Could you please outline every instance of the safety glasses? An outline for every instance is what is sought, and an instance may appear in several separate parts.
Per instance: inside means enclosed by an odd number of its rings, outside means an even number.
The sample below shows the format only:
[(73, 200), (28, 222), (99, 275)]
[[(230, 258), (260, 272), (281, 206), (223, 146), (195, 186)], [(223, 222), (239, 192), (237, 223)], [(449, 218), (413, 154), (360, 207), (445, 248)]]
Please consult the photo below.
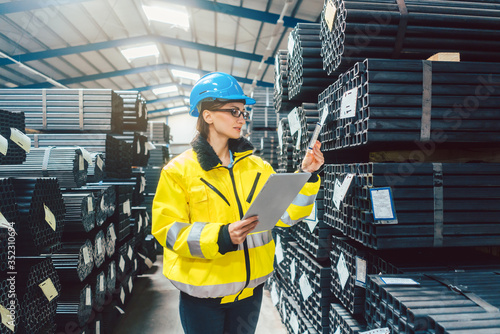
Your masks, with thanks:
[(214, 109), (210, 111), (215, 111), (230, 112), (234, 117), (239, 118), (241, 114), (245, 120), (248, 120), (250, 116), (249, 112), (245, 110), (242, 111), (236, 108), (232, 108), (228, 109)]

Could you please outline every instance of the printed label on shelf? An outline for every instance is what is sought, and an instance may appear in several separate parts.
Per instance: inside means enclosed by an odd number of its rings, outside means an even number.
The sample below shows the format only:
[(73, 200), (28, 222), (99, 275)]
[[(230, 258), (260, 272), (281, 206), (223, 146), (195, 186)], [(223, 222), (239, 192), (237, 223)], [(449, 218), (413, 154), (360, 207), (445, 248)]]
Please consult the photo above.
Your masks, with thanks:
[(387, 187), (382, 188), (370, 188), (370, 194), (372, 205), (374, 220), (395, 220), (396, 218), (393, 202), (392, 193), (391, 188)]
[(102, 172), (103, 169), (103, 161), (100, 156), (97, 156), (96, 161), (96, 163), (98, 167)]
[(115, 306), (115, 307), (118, 311), (120, 314), (125, 314), (124, 310), (119, 307), (120, 306)]
[(271, 292), (271, 297), (273, 305), (274, 306), (276, 306), (277, 305), (279, 301), (279, 297), (277, 293), (276, 286), (276, 282), (274, 282), (272, 283)]
[(90, 258), (89, 251), (87, 247), (88, 246), (84, 246), (82, 249), (83, 256), (84, 262), (85, 266), (86, 265), (90, 262)]
[(283, 129), (282, 122), (279, 122), (278, 127), (278, 131), (277, 129), (278, 136), (279, 146), (281, 153), (283, 150)]
[(100, 334), (100, 321), (96, 321), (95, 326), (95, 332), (96, 334)]
[(347, 174), (342, 184), (337, 187), (337, 179), (336, 181), (334, 191), (334, 199), (333, 199), (335, 206), (339, 209), (340, 204), (344, 199), (350, 187), (355, 174), (350, 173), (348, 174)]
[(132, 260), (133, 252), (133, 250), (131, 246), (129, 244), (128, 249), (127, 255), (130, 260)]
[(295, 258), (294, 258), (291, 263), (290, 268), (290, 273), (291, 281), (293, 282), (295, 280), (296, 274), (296, 262)]
[(277, 238), (275, 250), (276, 259), (278, 264), (280, 264), (283, 260), (284, 258), (283, 251), (281, 243), (280, 236), (277, 237)]
[(133, 285), (132, 280), (130, 277), (128, 283), (129, 292), (131, 293), (133, 288)]
[(288, 117), (289, 126), (291, 134), (289, 135), (293, 136), (300, 128), (300, 121), (298, 115), (297, 107), (296, 107), (288, 114), (287, 119)]
[(341, 288), (344, 289), (349, 277), (349, 272), (346, 263), (343, 253), (341, 253), (336, 267), (340, 281), (341, 284)]
[(0, 304), (0, 311), (2, 324), (10, 330), (10, 331), (15, 332), (15, 322), (14, 324), (15, 317), (14, 319), (10, 312), (10, 311), (6, 309), (3, 305)]
[(130, 202), (131, 201), (127, 199), (123, 204), (123, 213), (129, 215), (131, 214)]
[(119, 265), (119, 267), (122, 273), (124, 270), (125, 262), (123, 256), (120, 256)]
[(325, 14), (324, 15), (325, 21), (328, 27), (330, 32), (333, 30), (337, 9), (333, 1), (334, 0), (328, 0), (325, 10)]
[(304, 301), (308, 299), (308, 298), (313, 292), (313, 291), (310, 284), (308, 279), (305, 273), (303, 273), (299, 281), (299, 285)]
[(307, 224), (311, 233), (312, 233), (319, 222), (317, 218), (317, 211), (316, 200), (313, 205), (313, 208), (310, 215), (306, 218), (304, 220)]
[(295, 313), (292, 313), (290, 317), (290, 325), (293, 331), (293, 333), (298, 334), (299, 329), (299, 325), (297, 317)]
[(302, 130), (303, 129), (299, 128), (297, 137), (296, 146), (296, 150), (300, 150), (301, 141), (302, 137)]
[(31, 152), (30, 151), (31, 145), (31, 139), (22, 132), (19, 130), (15, 128), (10, 128), (11, 130), (11, 134), (10, 139), (20, 147), (27, 153)]
[(289, 57), (292, 57), (294, 50), (295, 43), (294, 40), (293, 35), (290, 33), (288, 37), (288, 42), (287, 46), (289, 54)]
[(58, 293), (51, 279), (49, 278), (47, 278), (44, 282), (40, 283), (39, 286), (47, 299), (49, 302), (53, 300), (54, 298), (58, 296)]
[(383, 328), (377, 329), (361, 332), (358, 333), (360, 334), (390, 334), (390, 329), (387, 327)]
[(3, 228), (10, 229), (12, 226), (6, 219), (0, 211), (0, 228)]
[(88, 213), (92, 212), (93, 210), (93, 198), (89, 196), (88, 198), (87, 196), (87, 201)]
[(354, 88), (345, 92), (343, 95), (341, 102), (341, 108), (340, 112), (339, 119), (350, 118), (355, 117), (356, 115), (357, 99), (358, 92), (358, 88)]
[(123, 305), (124, 303), (125, 305), (125, 293), (123, 287), (121, 287), (120, 295), (120, 299)]
[(366, 283), (367, 267), (366, 260), (365, 260), (358, 256), (356, 256), (356, 278), (355, 285), (363, 287), (366, 287)]
[(79, 148), (81, 151), (83, 157), (87, 162), (88, 164), (92, 164), (92, 156), (89, 151), (82, 147), (79, 147)]
[(408, 285), (412, 286), (416, 285), (420, 285), (420, 283), (410, 278), (406, 278), (388, 277), (381, 277), (379, 278), (383, 281), (382, 282), (388, 285)]
[(0, 136), (0, 154), (5, 155), (7, 154), (8, 150), (8, 140), (4, 137), (1, 134)]
[(104, 275), (100, 275), (99, 280), (99, 291), (104, 291)]
[(117, 238), (115, 232), (114, 225), (110, 225), (109, 229), (111, 240), (114, 242)]
[(86, 300), (85, 304), (86, 306), (90, 306), (91, 304), (91, 288), (89, 287), (88, 286), (85, 290), (85, 300)]
[(328, 104), (325, 104), (325, 107), (324, 105), (321, 118), (321, 122), (320, 123), (322, 127), (324, 125), (326, 120), (328, 116)]
[(56, 219), (54, 215), (50, 209), (44, 204), (42, 205), (44, 205), (45, 219), (45, 220), (51, 228), (55, 231), (56, 231)]
[(79, 161), (79, 171), (83, 171), (85, 169), (84, 166), (84, 159), (82, 155), (78, 155), (79, 159), (78, 157)]

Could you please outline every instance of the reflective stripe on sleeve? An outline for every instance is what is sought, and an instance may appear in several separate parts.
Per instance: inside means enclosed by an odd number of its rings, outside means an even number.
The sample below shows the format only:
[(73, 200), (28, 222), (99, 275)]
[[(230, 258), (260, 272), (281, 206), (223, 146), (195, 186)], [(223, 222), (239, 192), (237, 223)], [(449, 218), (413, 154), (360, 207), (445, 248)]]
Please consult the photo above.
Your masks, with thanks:
[(203, 230), (207, 223), (198, 222), (194, 222), (187, 239), (188, 246), (190, 251), (191, 255), (196, 257), (205, 258), (202, 252), (201, 247), (201, 241), (200, 243), (202, 230)]
[(292, 204), (299, 206), (308, 206), (313, 204), (316, 198), (317, 194), (315, 194), (308, 196), (302, 194), (298, 194), (294, 200), (293, 199)]
[(285, 212), (281, 218), (280, 219), (282, 222), (290, 226), (292, 226), (309, 216), (306, 216), (302, 217), (296, 220), (292, 220), (289, 215), (287, 211), (285, 211)]
[(186, 223), (174, 222), (168, 231), (167, 235), (166, 246), (171, 250), (173, 250), (174, 246), (175, 243), (181, 230), (190, 226), (190, 224)]

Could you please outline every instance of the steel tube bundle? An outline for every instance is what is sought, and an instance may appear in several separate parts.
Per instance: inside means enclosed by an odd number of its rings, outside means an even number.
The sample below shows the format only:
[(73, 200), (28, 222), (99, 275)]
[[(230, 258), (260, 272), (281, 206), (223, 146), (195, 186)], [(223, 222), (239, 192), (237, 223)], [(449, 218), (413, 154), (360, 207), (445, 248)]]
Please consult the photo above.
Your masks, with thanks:
[(250, 123), (252, 131), (259, 130), (276, 130), (278, 118), (273, 105), (271, 88), (255, 88), (252, 96), (257, 102), (252, 106)]
[(150, 155), (148, 161), (148, 166), (155, 167), (162, 167), (167, 164), (170, 159), (169, 147), (166, 145), (162, 145), (156, 144), (154, 149), (148, 151)]
[(117, 272), (116, 267), (116, 263), (113, 259), (105, 266), (106, 272), (106, 286), (107, 292), (105, 292), (109, 295), (111, 295), (115, 292), (116, 286), (116, 281), (117, 279), (116, 274)]
[(92, 160), (88, 167), (87, 174), (87, 181), (91, 183), (97, 183), (103, 180), (105, 176), (104, 172), (106, 167), (105, 162), (105, 156), (103, 153), (95, 152), (90, 154), (92, 155), (91, 156)]
[(99, 268), (104, 263), (106, 255), (106, 240), (105, 233), (101, 230), (99, 230), (96, 235), (94, 239), (94, 248), (93, 246), (94, 254), (94, 262), (96, 267)]
[[(321, 51), (323, 58), (323, 67), (329, 74), (337, 76), (362, 58), (426, 59), (439, 52), (459, 52), (462, 61), (498, 62), (500, 50), (495, 32), (500, 24), (500, 4), (494, 1), (463, 1), (459, 2), (423, 0), (388, 1), (356, 0), (326, 0), (321, 17), (321, 31), (320, 35), (322, 42)], [(491, 45), (486, 51), (482, 46), (484, 45)]]
[(115, 186), (111, 184), (101, 183), (88, 183), (85, 187), (77, 190), (73, 189), (72, 191), (80, 191), (87, 192), (92, 191), (96, 200), (94, 206), (96, 219), (96, 223), (99, 227), (103, 225), (107, 218), (111, 217), (114, 213), (116, 208), (116, 191)]
[(265, 131), (257, 130), (252, 130), (250, 137), (250, 141), (254, 147), (254, 153), (272, 165), (274, 169), (277, 169), (277, 165), (276, 148), (278, 145), (278, 140), (276, 130), (263, 130)]
[(35, 148), (30, 151), (25, 162), (21, 165), (6, 165), (0, 166), (0, 177), (57, 177), (59, 184), (62, 188), (78, 188), (84, 185), (87, 179), (87, 174), (86, 169), (89, 165), (84, 159), (80, 149), (70, 148)]
[[(500, 245), (500, 232), (496, 201), (500, 194), (499, 163), (402, 163), (364, 163), (345, 165), (325, 165), (325, 221), (345, 234), (371, 248), (379, 249), (396, 248), (478, 246)], [(391, 188), (396, 219), (382, 224), (374, 220), (372, 203), (370, 197), (370, 188)], [(336, 181), (342, 183), (348, 174), (355, 174), (349, 190), (337, 209), (333, 202)]]
[(290, 101), (288, 97), (288, 65), (287, 61), (288, 55), (288, 50), (279, 50), (275, 56), (275, 70), (274, 93), (273, 100), (274, 104), (274, 108), (277, 113), (285, 112), (289, 112), (296, 104)]
[(324, 127), (321, 139), (326, 150), (333, 150), (351, 147), (370, 147), (378, 143), (383, 143), (384, 149), (399, 148), (415, 148), (415, 143), (432, 141), (437, 145), (458, 145), (458, 143), (491, 143), (499, 141), (499, 126), (500, 113), (496, 107), (500, 102), (500, 90), (497, 85), (500, 80), (500, 70), (488, 63), (433, 62), (414, 60), (398, 60), (366, 59), (339, 76), (339, 80), (319, 95), (319, 108), (328, 107), (330, 120)]
[(332, 303), (330, 307), (329, 320), (330, 318), (330, 333), (351, 334), (358, 334), (366, 331), (367, 328), (366, 323), (362, 317), (354, 317), (340, 304)]
[(59, 331), (64, 332), (68, 323), (76, 323), (81, 328), (85, 327), (91, 316), (92, 312), (92, 293), (91, 286), (87, 284), (80, 284), (78, 285), (64, 285), (62, 291), (60, 299), (57, 306), (55, 320)]
[(114, 136), (116, 139), (124, 141), (129, 144), (130, 144), (131, 148), (131, 166), (146, 166), (149, 158), (149, 152), (147, 142), (147, 137), (134, 132), (135, 133), (128, 133), (124, 135), (118, 136)]
[(166, 144), (170, 144), (170, 128), (165, 122), (155, 121), (147, 121), (147, 128), (146, 132), (141, 133), (147, 136), (148, 140), (153, 143)]
[(106, 296), (107, 290), (106, 276), (104, 271), (98, 270), (100, 271), (94, 271), (94, 273), (85, 281), (91, 286), (93, 294), (92, 299), (92, 307), (98, 311), (102, 310)]
[(26, 150), (22, 148), (22, 144), (20, 145), (12, 140), (11, 135), (18, 136), (20, 131), (23, 135), (25, 132), (25, 118), (23, 112), (4, 110), (0, 109), (0, 165), (9, 164), (20, 164), (24, 162), (26, 158)]
[(110, 89), (0, 89), (0, 108), (23, 111), (26, 118), (26, 127), (31, 129), (49, 132), (59, 132), (68, 131), (119, 133), (123, 132), (123, 99)]
[(16, 293), (20, 303), (20, 321), (17, 333), (45, 333), (54, 326), (54, 320), (57, 304), (61, 291), (61, 285), (56, 271), (50, 258), (38, 257), (16, 257), (16, 269), (17, 273), (15, 277)]
[(123, 131), (146, 131), (147, 127), (147, 115), (146, 100), (142, 96), (139, 91), (115, 91), (123, 100)]
[(53, 178), (14, 178), (12, 181), (16, 197), (16, 201), (19, 212), (19, 218), (15, 225), (17, 234), (16, 239), (16, 255), (37, 255), (43, 253), (50, 253), (60, 247), (60, 242), (64, 224), (65, 207), (57, 179)]
[(51, 256), (61, 281), (67, 283), (83, 282), (91, 273), (94, 267), (94, 253), (91, 241), (87, 239), (85, 242), (64, 242), (61, 251)]
[(132, 206), (140, 206), (144, 201), (144, 193), (146, 189), (146, 180), (144, 168), (140, 167), (137, 167), (133, 169), (132, 174), (132, 178), (135, 182), (134, 187), (133, 185), (132, 200)]
[[(276, 173), (285, 173), (294, 172), (293, 159), (293, 142), (287, 117), (284, 117), (279, 120), (278, 133), (278, 138), (281, 134), (281, 140), (282, 146), (280, 147), (279, 145), (276, 147), (278, 164), (278, 169), (276, 169)], [(279, 144), (279, 137), (278, 142)]]
[[(302, 103), (302, 105), (296, 108), (297, 113), (300, 124), (300, 129), (292, 135), (292, 137), (294, 148), (292, 157), (294, 170), (298, 170), (307, 152), (308, 148), (309, 142), (316, 126), (319, 121), (319, 113), (317, 104), (313, 103)], [(293, 132), (293, 129), (290, 130)]]
[(146, 235), (150, 233), (151, 228), (149, 224), (149, 220), (146, 213), (146, 207), (132, 207), (131, 224), (133, 233), (137, 240), (143, 240)]
[[(495, 333), (500, 331), (499, 315), (500, 299), (500, 276), (494, 272), (469, 272), (426, 274), (384, 275), (370, 275), (367, 284), (366, 308), (365, 315), (369, 328), (389, 327), (392, 333), (451, 333)], [(389, 284), (391, 279), (404, 280), (407, 284)]]
[(298, 23), (296, 27), (290, 32), (288, 43), (288, 56), (287, 60), (288, 70), (288, 97), (290, 101), (304, 101), (311, 102), (316, 101), (316, 96), (333, 82), (333, 81), (322, 68), (320, 30), (320, 24), (314, 23)]
[(75, 236), (75, 234), (90, 232), (95, 226), (95, 212), (98, 209), (94, 207), (96, 200), (92, 192), (88, 191), (89, 192), (65, 192), (62, 194), (66, 209), (65, 220), (65, 228), (63, 234), (65, 241), (70, 241), (71, 237)]

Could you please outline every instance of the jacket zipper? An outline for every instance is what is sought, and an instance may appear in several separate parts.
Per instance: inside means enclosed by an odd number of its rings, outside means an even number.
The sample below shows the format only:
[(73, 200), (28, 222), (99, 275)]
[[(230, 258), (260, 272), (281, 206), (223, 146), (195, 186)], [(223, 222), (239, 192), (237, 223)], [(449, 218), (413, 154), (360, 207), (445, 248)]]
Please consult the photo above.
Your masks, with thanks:
[[(250, 277), (250, 263), (248, 246), (246, 238), (243, 244), (244, 248), (245, 263), (246, 271), (246, 282), (244, 287), (236, 297), (234, 301), (238, 301), (238, 299), (241, 294), (245, 288), (249, 285)], [(232, 168), (228, 168), (228, 169), (231, 179), (233, 186), (233, 188), (238, 206), (239, 211), (240, 219), (244, 216), (242, 207), (237, 191), (233, 170)]]
[(254, 181), (253, 185), (251, 189), (251, 191), (247, 198), (247, 203), (250, 203), (253, 198), (254, 192), (255, 194), (256, 187), (260, 178), (261, 174), (262, 173), (258, 172)]
[(204, 183), (217, 194), (226, 202), (229, 207), (230, 205), (230, 204), (226, 197), (214, 186), (207, 181), (203, 178), (200, 178), (200, 180)]

